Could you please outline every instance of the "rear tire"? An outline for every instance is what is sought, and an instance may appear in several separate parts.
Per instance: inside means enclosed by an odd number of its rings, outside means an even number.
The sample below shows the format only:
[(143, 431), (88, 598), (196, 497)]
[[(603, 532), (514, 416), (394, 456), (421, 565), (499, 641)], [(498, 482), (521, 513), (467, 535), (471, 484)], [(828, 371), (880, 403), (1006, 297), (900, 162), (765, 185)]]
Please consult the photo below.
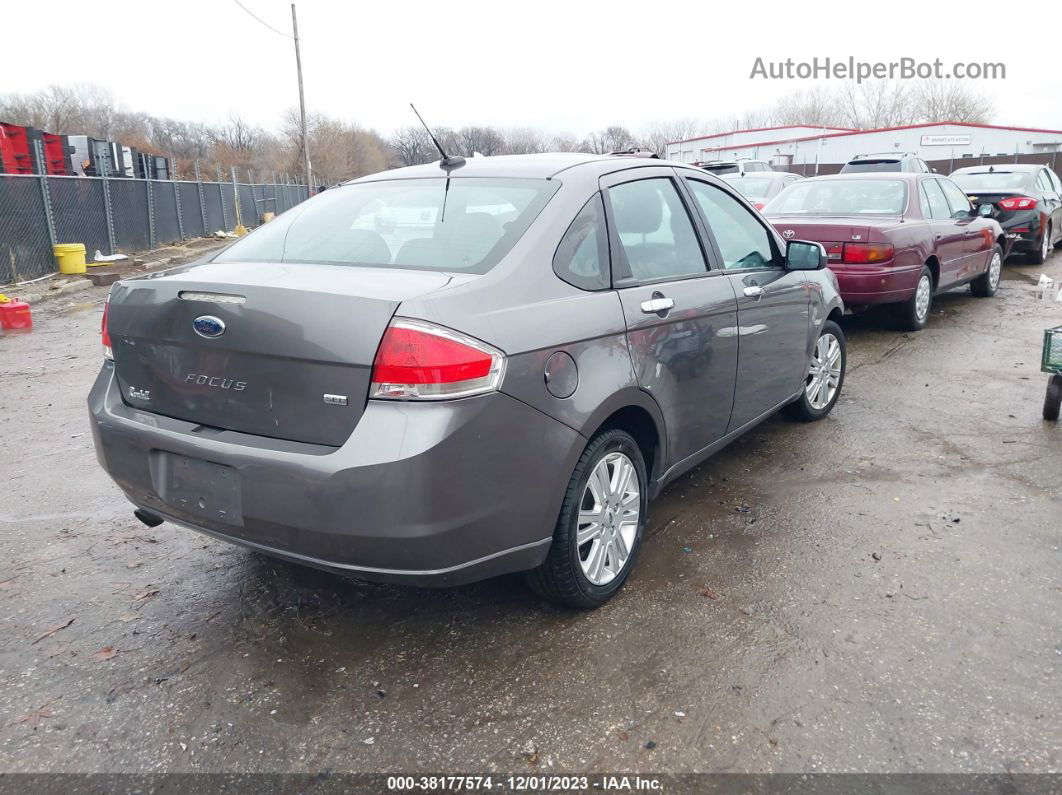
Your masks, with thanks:
[[(564, 498), (547, 558), (540, 566), (526, 573), (526, 582), (538, 595), (575, 608), (590, 609), (601, 606), (620, 590), (635, 565), (645, 526), (648, 484), (644, 459), (636, 441), (625, 431), (614, 429), (601, 432), (590, 441), (577, 463)], [(627, 485), (609, 493), (611, 483), (589, 482), (604, 470), (606, 477), (625, 470), (626, 464), (634, 465)], [(596, 568), (594, 553), (599, 550), (601, 566)], [(601, 522), (587, 521), (590, 515), (601, 516)], [(637, 506), (636, 518), (628, 515)], [(632, 496), (636, 487), (637, 499)]]
[(977, 297), (991, 297), (996, 294), (1001, 276), (1002, 262), (1002, 248), (997, 244), (992, 251), (992, 255), (985, 273), (975, 279), (971, 283), (971, 293)]
[[(792, 419), (805, 422), (821, 420), (828, 415), (838, 400), (843, 386), (846, 369), (846, 339), (840, 327), (834, 321), (825, 321), (809, 361), (809, 367), (804, 386), (798, 399), (784, 408), (785, 414)], [(836, 351), (836, 365), (831, 367), (832, 355)], [(832, 394), (828, 391), (835, 380)], [(831, 342), (836, 341), (836, 348)]]
[(1051, 243), (1050, 243), (1052, 231), (1050, 223), (1048, 223), (1044, 230), (1037, 250), (1033, 252), (1029, 252), (1027, 256), (1027, 263), (1037, 265), (1045, 262), (1051, 251)]
[(1043, 419), (1051, 421), (1058, 421), (1060, 414), (1060, 407), (1062, 407), (1062, 375), (1055, 375), (1050, 378), (1048, 385), (1043, 408)]
[(925, 327), (932, 307), (933, 285), (932, 273), (927, 266), (923, 266), (918, 281), (914, 295), (906, 301), (895, 306), (895, 319), (898, 329), (906, 331), (918, 331)]

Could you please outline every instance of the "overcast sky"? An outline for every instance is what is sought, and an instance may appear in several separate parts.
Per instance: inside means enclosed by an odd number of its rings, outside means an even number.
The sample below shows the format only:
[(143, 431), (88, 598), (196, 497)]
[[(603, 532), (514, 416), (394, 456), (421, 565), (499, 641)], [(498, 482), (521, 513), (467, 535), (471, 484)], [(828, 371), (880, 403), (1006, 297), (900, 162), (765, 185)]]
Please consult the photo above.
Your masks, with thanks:
[[(867, 5), (831, 2), (722, 4), (706, 2), (583, 3), (578, 0), (398, 2), (300, 0), (298, 9), (308, 107), (385, 131), (412, 122), (407, 103), (413, 100), (431, 124), (456, 126), (468, 124), (527, 125), (579, 134), (617, 122), (635, 129), (653, 120), (690, 116), (708, 120), (766, 106), (784, 94), (810, 87), (812, 82), (750, 80), (754, 58), (810, 60), (813, 56), (888, 61), (904, 56), (930, 61), (1000, 61), (1006, 64), (1007, 80), (972, 81), (993, 98), (998, 124), (1062, 128), (1062, 49), (1055, 43), (1062, 3), (1046, 0), (1007, 17), (996, 3), (894, 3), (866, 18)], [(275, 128), (284, 109), (298, 103), (292, 42), (258, 24), (231, 0), (52, 0), (38, 9), (54, 22), (30, 25), (37, 32), (63, 26), (64, 40), (52, 43), (36, 35), (5, 35), (5, 68), (0, 92), (34, 90), (52, 83), (94, 82), (111, 90), (126, 109), (213, 123), (234, 111), (268, 128)], [(271, 25), (290, 32), (290, 3), (279, 0), (241, 0)]]

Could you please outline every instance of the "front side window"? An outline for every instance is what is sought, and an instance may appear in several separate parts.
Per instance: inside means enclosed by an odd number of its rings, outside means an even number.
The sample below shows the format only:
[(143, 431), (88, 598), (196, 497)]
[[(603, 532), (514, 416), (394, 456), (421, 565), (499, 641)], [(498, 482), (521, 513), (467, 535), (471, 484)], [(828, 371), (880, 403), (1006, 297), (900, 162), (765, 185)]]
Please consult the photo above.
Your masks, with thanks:
[(214, 260), (220, 262), (275, 262), (390, 267), (485, 274), (513, 247), (558, 187), (547, 180), (456, 178), (433, 178), (357, 183), (332, 189), (288, 211), (231, 246)]
[(777, 264), (776, 257), (769, 233), (749, 210), (727, 193), (711, 185), (695, 180), (687, 180), (689, 185), (704, 215), (720, 250), (724, 268), (729, 269), (756, 268)]
[(620, 184), (609, 189), (609, 198), (612, 206), (617, 234), (632, 277), (640, 281), (646, 281), (702, 274), (706, 272), (706, 263), (690, 218), (672, 181), (667, 178), (653, 178)]
[(967, 196), (959, 187), (949, 180), (943, 179), (936, 180), (943, 190), (951, 209), (951, 217), (958, 219), (969, 216), (972, 208), (969, 200)]
[(600, 194), (596, 194), (582, 208), (566, 231), (555, 253), (553, 261), (554, 272), (563, 280), (584, 290), (596, 290), (607, 289), (610, 285), (608, 250), (603, 207)]
[(927, 218), (939, 220), (951, 218), (951, 209), (937, 179), (928, 179), (921, 182), (921, 187), (925, 197), (925, 202), (928, 206), (928, 214), (926, 208), (923, 204), (923, 213)]

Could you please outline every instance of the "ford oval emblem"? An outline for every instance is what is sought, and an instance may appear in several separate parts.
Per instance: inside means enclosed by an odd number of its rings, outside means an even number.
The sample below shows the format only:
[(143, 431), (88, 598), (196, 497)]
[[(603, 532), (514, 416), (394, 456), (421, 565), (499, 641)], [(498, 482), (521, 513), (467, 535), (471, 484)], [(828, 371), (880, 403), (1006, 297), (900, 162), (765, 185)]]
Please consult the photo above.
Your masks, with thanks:
[(215, 338), (220, 336), (226, 331), (226, 325), (222, 320), (214, 316), (200, 316), (193, 320), (193, 328), (198, 335), (207, 338)]

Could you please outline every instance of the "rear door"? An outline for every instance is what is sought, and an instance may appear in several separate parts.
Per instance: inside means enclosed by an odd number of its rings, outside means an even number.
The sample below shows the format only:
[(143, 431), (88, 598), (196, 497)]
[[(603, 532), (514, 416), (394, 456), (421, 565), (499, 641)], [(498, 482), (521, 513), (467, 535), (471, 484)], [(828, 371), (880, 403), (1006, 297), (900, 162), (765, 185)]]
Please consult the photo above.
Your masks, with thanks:
[(966, 229), (960, 226), (952, 217), (952, 210), (938, 179), (933, 178), (920, 181), (920, 193), (923, 213), (932, 232), (934, 249), (940, 264), (940, 282), (939, 287), (943, 288), (959, 280), (967, 252)]
[(736, 302), (732, 286), (723, 273), (709, 269), (705, 249), (696, 231), (692, 213), (679, 188), (674, 170), (663, 167), (643, 167), (608, 175), (601, 180), (605, 200), (612, 261), (613, 281), (621, 302), (628, 332), (628, 345), (640, 385), (656, 399), (665, 418), (670, 466), (697, 453), (726, 434), (733, 405), (737, 363)]
[(736, 385), (734, 410), (728, 431), (732, 431), (773, 408), (796, 392), (806, 376), (808, 363), (809, 301), (808, 283), (804, 272), (784, 270), (782, 253), (775, 234), (765, 221), (734, 194), (705, 180), (687, 175), (685, 181), (706, 226), (718, 258), (734, 288), (738, 303), (739, 366)]

